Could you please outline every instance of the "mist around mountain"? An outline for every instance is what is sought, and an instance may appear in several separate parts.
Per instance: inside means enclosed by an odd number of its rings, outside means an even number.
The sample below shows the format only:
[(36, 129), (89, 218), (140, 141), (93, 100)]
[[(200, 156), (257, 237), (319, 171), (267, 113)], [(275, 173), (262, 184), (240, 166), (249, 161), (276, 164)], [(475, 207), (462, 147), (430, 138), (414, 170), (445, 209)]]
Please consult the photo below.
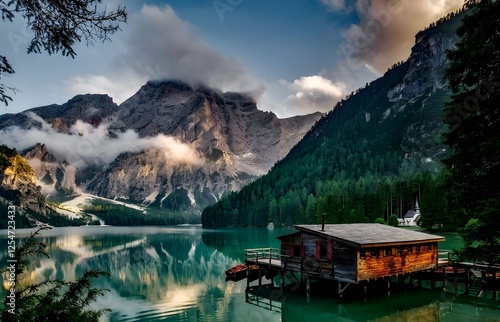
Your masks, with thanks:
[[(204, 210), (202, 218), (204, 227), (247, 226), (265, 226), (270, 222), (279, 225), (320, 222), (321, 214), (325, 213), (327, 223), (374, 222), (378, 217), (387, 221), (392, 214), (401, 217), (419, 201), (422, 215), (422, 225), (429, 227), (453, 221), (444, 211), (442, 161), (449, 153), (442, 141), (442, 134), (445, 129), (442, 113), (445, 102), (449, 101), (451, 93), (444, 76), (447, 64), (446, 51), (453, 49), (458, 37), (455, 33), (466, 13), (461, 13), (449, 19), (445, 19), (416, 35), (416, 41), (410, 56), (406, 61), (396, 64), (381, 77), (353, 93), (339, 103), (313, 127), (282, 161), (278, 162), (268, 174)], [(457, 222), (452, 225), (464, 224)]]
[[(260, 111), (252, 97), (239, 93), (225, 93), (200, 85), (191, 85), (178, 81), (149, 81), (133, 96), (119, 106), (107, 95), (78, 95), (64, 104), (39, 107), (17, 114), (0, 115), (0, 140), (21, 151), (34, 171), (37, 183), (48, 200), (63, 204), (70, 199), (84, 195), (89, 197), (78, 207), (92, 213), (99, 213), (115, 224), (155, 224), (199, 222), (202, 208), (215, 202), (231, 191), (236, 191), (265, 173), (292, 148), (323, 114), (319, 113), (280, 119), (273, 113)], [(112, 203), (119, 200), (133, 205), (132, 210)], [(155, 219), (142, 220), (146, 208)], [(120, 211), (129, 213), (134, 219), (120, 218)], [(172, 220), (159, 219), (163, 213)]]

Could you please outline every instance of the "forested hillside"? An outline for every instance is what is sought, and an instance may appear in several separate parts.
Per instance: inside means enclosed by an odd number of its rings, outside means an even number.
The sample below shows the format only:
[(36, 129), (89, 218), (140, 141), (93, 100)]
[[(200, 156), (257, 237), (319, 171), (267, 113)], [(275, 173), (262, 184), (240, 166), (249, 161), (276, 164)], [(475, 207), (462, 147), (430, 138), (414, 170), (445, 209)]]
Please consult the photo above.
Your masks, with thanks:
[(204, 210), (202, 220), (205, 227), (236, 226), (265, 226), (270, 222), (280, 225), (319, 222), (321, 213), (326, 213), (327, 223), (372, 222), (381, 217), (387, 220), (392, 213), (401, 216), (414, 206), (416, 198), (420, 203), (424, 226), (433, 226), (437, 224), (464, 225), (458, 220), (448, 218), (444, 211), (442, 167), (441, 161), (447, 154), (446, 148), (440, 141), (444, 126), (442, 119), (443, 105), (451, 97), (443, 76), (446, 63), (446, 51), (452, 48), (457, 39), (455, 32), (464, 14), (459, 15), (419, 34), (409, 60), (391, 69), (382, 77), (342, 101), (327, 115), (320, 119), (299, 144), (292, 149), (285, 159), (277, 163), (269, 173), (244, 188), (240, 192), (231, 194)]

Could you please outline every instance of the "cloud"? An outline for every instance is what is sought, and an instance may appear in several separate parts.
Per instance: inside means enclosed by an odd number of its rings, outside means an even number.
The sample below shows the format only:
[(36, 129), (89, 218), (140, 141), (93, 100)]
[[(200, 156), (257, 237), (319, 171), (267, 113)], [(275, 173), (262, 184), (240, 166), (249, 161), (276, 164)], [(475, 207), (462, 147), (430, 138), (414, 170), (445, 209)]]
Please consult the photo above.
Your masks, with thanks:
[(200, 37), (189, 23), (180, 19), (171, 7), (167, 5), (160, 7), (152, 5), (144, 5), (140, 12), (130, 17), (128, 25), (123, 32), (122, 43), (123, 47), (122, 52), (114, 59), (105, 76), (93, 74), (79, 75), (71, 78), (66, 81), (69, 91), (75, 94), (84, 92), (97, 93), (106, 93), (113, 97), (119, 103), (132, 94), (148, 80), (175, 79), (194, 84), (199, 83), (225, 91), (235, 91), (249, 93), (255, 98), (262, 94), (264, 87), (262, 82), (245, 68), (237, 59), (223, 55), (215, 50)]
[(295, 109), (302, 114), (306, 112), (310, 113), (318, 111), (325, 112), (331, 110), (337, 101), (338, 101), (345, 95), (344, 92), (346, 87), (344, 83), (338, 82), (333, 83), (331, 80), (319, 75), (315, 75), (311, 76), (303, 76), (290, 83), (283, 81), (293, 93), (287, 97), (287, 103), (291, 109)]
[(345, 0), (321, 0), (322, 3), (327, 6), (333, 11), (345, 10), (346, 9), (346, 5)]
[(66, 161), (80, 169), (93, 165), (102, 166), (109, 164), (119, 155), (126, 152), (138, 153), (150, 149), (157, 149), (164, 153), (166, 160), (173, 163), (185, 163), (195, 165), (202, 165), (204, 161), (203, 157), (191, 146), (176, 139), (162, 134), (152, 137), (141, 138), (135, 131), (117, 132), (109, 133), (107, 124), (102, 124), (96, 127), (79, 120), (71, 127), (68, 134), (58, 132), (49, 124), (33, 112), (27, 112), (27, 115), (35, 121), (41, 124), (41, 128), (23, 129), (17, 126), (13, 126), (0, 130), (0, 141), (21, 150), (29, 148), (38, 143), (44, 143), (49, 151), (60, 161)]
[(114, 102), (119, 104), (129, 98), (137, 91), (139, 87), (146, 83), (148, 79), (139, 75), (132, 74), (119, 76), (120, 75), (110, 76), (88, 74), (86, 75), (81, 75), (73, 76), (68, 79), (64, 80), (64, 83), (67, 91), (74, 95), (85, 93), (101, 94), (105, 93), (112, 97)]
[(408, 0), (376, 0), (366, 1), (358, 0), (355, 7), (361, 22), (352, 25), (343, 33), (343, 37), (347, 40), (348, 46), (343, 46), (339, 49), (354, 66), (363, 64), (376, 73), (380, 74), (386, 71), (391, 65), (408, 57), (415, 40), (415, 34), (443, 16), (458, 9), (464, 4), (460, 1), (452, 0), (422, 0), (418, 1)]

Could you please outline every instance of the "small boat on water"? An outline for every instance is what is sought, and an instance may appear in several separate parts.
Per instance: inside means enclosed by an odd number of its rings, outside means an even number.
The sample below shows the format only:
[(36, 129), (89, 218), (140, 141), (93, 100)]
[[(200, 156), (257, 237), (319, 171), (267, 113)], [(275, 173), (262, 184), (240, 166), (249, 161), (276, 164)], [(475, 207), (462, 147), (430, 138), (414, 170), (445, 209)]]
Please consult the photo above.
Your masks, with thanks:
[[(226, 271), (226, 280), (238, 281), (243, 279), (246, 278), (247, 274), (247, 265), (245, 264), (239, 264), (227, 270)], [(258, 271), (258, 265), (251, 265), (250, 267), (249, 265), (250, 273), (251, 274)]]

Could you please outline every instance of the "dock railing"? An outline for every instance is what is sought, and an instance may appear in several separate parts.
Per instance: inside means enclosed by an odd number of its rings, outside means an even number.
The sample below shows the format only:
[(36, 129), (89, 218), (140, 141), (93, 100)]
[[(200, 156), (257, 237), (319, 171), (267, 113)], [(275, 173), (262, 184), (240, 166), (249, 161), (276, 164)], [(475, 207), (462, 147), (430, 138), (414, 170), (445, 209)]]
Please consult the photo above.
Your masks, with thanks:
[(446, 266), (452, 262), (452, 258), (453, 252), (452, 250), (448, 250), (440, 249), (438, 252), (438, 265), (441, 266)]
[(466, 267), (473, 269), (479, 269), (496, 271), (500, 271), (500, 265), (483, 262), (465, 262), (459, 261), (458, 256), (455, 251), (451, 250), (439, 250), (438, 255), (438, 266), (441, 267), (452, 266), (456, 265)]
[(257, 264), (264, 264), (264, 263), (269, 265), (269, 267), (274, 266), (282, 266), (283, 261), (286, 267), (286, 258), (290, 256), (280, 254), (279, 248), (256, 248), (254, 249), (245, 249), (245, 261), (249, 261), (254, 262)]

